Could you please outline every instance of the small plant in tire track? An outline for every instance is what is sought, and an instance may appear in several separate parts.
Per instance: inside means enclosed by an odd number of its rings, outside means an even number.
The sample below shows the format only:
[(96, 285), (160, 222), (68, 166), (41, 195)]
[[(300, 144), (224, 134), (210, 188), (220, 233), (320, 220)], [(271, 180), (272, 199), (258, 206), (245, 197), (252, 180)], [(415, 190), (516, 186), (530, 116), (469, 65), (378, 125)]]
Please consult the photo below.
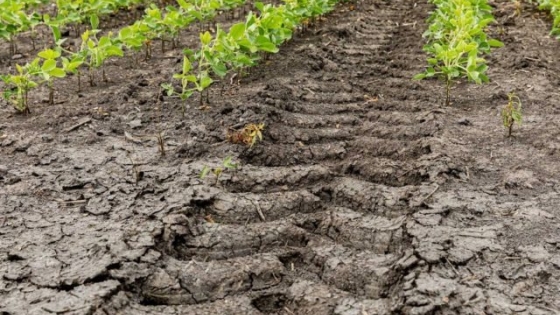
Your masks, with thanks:
[(233, 130), (228, 130), (226, 137), (227, 141), (234, 144), (242, 144), (246, 145), (250, 148), (254, 146), (258, 141), (262, 141), (262, 132), (265, 126), (264, 123), (256, 124), (252, 123), (247, 125), (242, 129), (237, 131)]
[(502, 47), (503, 43), (497, 40), (488, 38), (484, 30), (494, 19), (491, 13), (491, 7), (483, 0), (433, 0), (437, 7), (428, 20), (430, 26), (423, 36), (428, 39), (428, 43), (423, 48), (430, 56), (427, 69), (413, 78), (417, 80), (434, 77), (442, 78), (446, 86), (446, 105), (450, 105), (450, 93), (453, 82), (461, 78), (466, 78), (470, 81), (480, 84), (489, 81), (486, 72), (488, 68), (485, 59), (480, 56), (485, 53), (489, 53), (492, 47)]
[(519, 98), (515, 93), (512, 92), (508, 94), (508, 104), (506, 104), (502, 110), (501, 114), (504, 127), (508, 130), (508, 137), (512, 136), (513, 125), (516, 124), (520, 125), (522, 120), (522, 114), (521, 112), (522, 106), (521, 102)]
[(232, 158), (231, 156), (227, 156), (222, 162), (221, 166), (215, 168), (211, 168), (207, 166), (204, 166), (199, 176), (202, 180), (203, 179), (210, 173), (214, 174), (214, 175), (216, 179), (216, 183), (214, 184), (217, 184), (222, 173), (227, 170), (233, 170), (237, 169), (238, 165), (237, 163), (232, 162)]

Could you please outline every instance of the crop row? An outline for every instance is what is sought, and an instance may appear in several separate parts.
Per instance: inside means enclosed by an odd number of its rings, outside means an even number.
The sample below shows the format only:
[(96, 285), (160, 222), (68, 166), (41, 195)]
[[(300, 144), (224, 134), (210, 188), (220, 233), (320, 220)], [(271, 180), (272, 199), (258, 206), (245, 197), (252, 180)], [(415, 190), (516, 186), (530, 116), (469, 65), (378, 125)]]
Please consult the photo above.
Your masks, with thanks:
[(163, 39), (167, 36), (175, 37), (180, 30), (189, 26), (192, 21), (209, 19), (216, 15), (217, 10), (225, 10), (243, 4), (245, 0), (195, 0), (189, 3), (179, 0), (179, 8), (169, 7), (162, 11), (155, 4), (146, 10), (146, 14), (132, 25), (122, 28), (116, 36), (112, 33), (99, 37), (99, 17), (94, 14), (89, 17), (91, 28), (81, 34), (81, 46), (76, 52), (64, 49), (64, 40), (61, 35), (58, 25), (50, 24), (54, 37), (55, 47), (41, 51), (33, 61), (22, 66), (16, 65), (17, 74), (11, 75), (0, 76), (7, 86), (2, 95), (19, 111), (29, 113), (28, 96), (30, 91), (42, 84), (46, 84), (49, 88), (49, 103), (53, 104), (53, 80), (64, 77), (68, 74), (76, 74), (78, 78), (78, 90), (81, 90), (80, 76), (82, 68), (87, 68), (89, 76), (90, 86), (95, 84), (94, 70), (101, 68), (103, 80), (107, 81), (103, 67), (106, 60), (111, 57), (124, 57), (124, 51), (136, 51), (145, 46), (147, 53), (151, 51), (151, 43), (153, 39), (159, 38)]
[(254, 4), (259, 11), (258, 15), (251, 12), (247, 15), (245, 21), (232, 25), (227, 32), (218, 27), (214, 37), (208, 31), (200, 35), (200, 49), (196, 51), (186, 50), (183, 63), (182, 72), (174, 74), (174, 79), (180, 81), (180, 88), (176, 89), (172, 84), (162, 84), (168, 96), (178, 95), (183, 102), (183, 113), (184, 115), (187, 100), (197, 91), (200, 95), (200, 105), (203, 105), (203, 93), (214, 81), (215, 77), (222, 78), (229, 73), (234, 72), (241, 77), (244, 70), (257, 64), (258, 60), (267, 54), (278, 52), (279, 46), (292, 37), (294, 29), (304, 22), (329, 12), (334, 9), (337, 0), (287, 0), (284, 5), (275, 6), (268, 4), (258, 3)]
[[(127, 8), (132, 6), (141, 2), (142, 0), (60, 0), (55, 1), (56, 7), (56, 12), (52, 17), (48, 14), (42, 14), (38, 13), (40, 6), (50, 2), (43, 0), (5, 0), (0, 2), (0, 37), (10, 43), (10, 48), (12, 53), (16, 53), (16, 44), (15, 39), (20, 33), (31, 30), (33, 41), (35, 38), (35, 31), (38, 26), (43, 24), (60, 27), (70, 24), (78, 24), (88, 20), (94, 15), (99, 16), (111, 13), (123, 8)], [(28, 13), (31, 9), (32, 13)]]
[(539, 9), (549, 11), (553, 19), (553, 24), (551, 32), (551, 35), (555, 36), (560, 39), (560, 0), (539, 0)]
[[(81, 36), (81, 45), (77, 51), (66, 50), (58, 28), (51, 25), (57, 46), (39, 52), (36, 58), (25, 65), (16, 65), (17, 74), (0, 76), (7, 86), (2, 95), (15, 109), (21, 112), (29, 113), (28, 93), (40, 85), (45, 84), (49, 87), (49, 104), (54, 103), (54, 80), (75, 73), (78, 77), (78, 89), (81, 88), (80, 80), (82, 68), (87, 68), (90, 84), (95, 85), (95, 71), (101, 68), (103, 81), (107, 81), (103, 65), (108, 58), (116, 56), (123, 57), (125, 51), (137, 51), (145, 46), (148, 57), (151, 51), (151, 41), (156, 38), (163, 40), (170, 38), (173, 42), (179, 31), (187, 27), (194, 21), (204, 21), (213, 18), (220, 11), (231, 9), (243, 4), (245, 0), (197, 0), (190, 2), (178, 0), (179, 8), (169, 7), (163, 11), (154, 5), (147, 9), (143, 18), (132, 25), (122, 28), (116, 35), (112, 33), (100, 37), (99, 22), (97, 15), (90, 15), (91, 29), (85, 31)], [(227, 33), (217, 27), (217, 35), (214, 40), (208, 31), (201, 35), (201, 50), (196, 52), (189, 51), (186, 61), (192, 65), (191, 58), (195, 58), (199, 61), (195, 80), (187, 73), (190, 69), (183, 71), (184, 79), (196, 85), (195, 91), (202, 91), (213, 82), (210, 75), (224, 76), (230, 69), (238, 69), (254, 65), (258, 59), (259, 51), (276, 52), (280, 44), (291, 37), (292, 31), (303, 19), (325, 13), (333, 8), (334, 0), (302, 0), (296, 1), (288, 0), (285, 5), (275, 7), (268, 5), (256, 4), (259, 14), (249, 13), (246, 23), (237, 24)], [(188, 83), (180, 94), (185, 98), (189, 89), (194, 92)], [(207, 65), (211, 65), (212, 71), (203, 70)]]
[(428, 30), (422, 35), (428, 40), (423, 49), (429, 54), (427, 69), (423, 73), (416, 75), (414, 79), (422, 79), (432, 77), (438, 77), (444, 80), (446, 84), (446, 104), (450, 105), (450, 92), (452, 84), (456, 79), (466, 78), (470, 81), (480, 84), (489, 80), (486, 74), (488, 67), (485, 60), (482, 56), (490, 52), (492, 47), (502, 47), (503, 43), (497, 40), (488, 38), (485, 28), (495, 20), (491, 12), (492, 8), (488, 4), (486, 0), (431, 0), (436, 7), (428, 19), (429, 25)]
[(194, 22), (202, 24), (207, 21), (214, 19), (218, 12), (223, 12), (232, 10), (245, 4), (246, 0), (193, 0), (189, 1), (181, 0), (177, 0), (178, 7), (168, 6), (163, 10), (152, 4), (146, 11), (144, 17), (131, 25), (123, 28), (118, 32), (118, 39), (128, 50), (138, 51), (144, 48), (146, 53), (146, 58), (150, 57), (152, 53), (152, 41), (155, 39), (161, 39), (162, 50), (164, 50), (164, 44), (167, 40), (175, 47), (177, 37), (180, 31), (186, 28)]
[(15, 46), (14, 37), (21, 32), (34, 28), (42, 22), (42, 16), (35, 12), (28, 15), (27, 11), (36, 8), (44, 2), (40, 0), (27, 0), (23, 1), (13, 0), (0, 1), (0, 38), (9, 42), (11, 51), (13, 54), (15, 51)]

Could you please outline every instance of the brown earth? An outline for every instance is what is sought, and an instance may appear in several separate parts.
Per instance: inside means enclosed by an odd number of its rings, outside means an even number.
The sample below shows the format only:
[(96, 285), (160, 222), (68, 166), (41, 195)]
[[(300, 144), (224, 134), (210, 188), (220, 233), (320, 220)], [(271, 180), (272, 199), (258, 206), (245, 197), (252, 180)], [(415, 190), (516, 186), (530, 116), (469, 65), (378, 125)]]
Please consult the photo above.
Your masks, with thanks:
[[(34, 98), (31, 116), (16, 115), (8, 106), (1, 107), (0, 130), (0, 314), (240, 314), (347, 314), (560, 314), (560, 202), (558, 173), (560, 169), (560, 42), (548, 36), (550, 21), (527, 5), (521, 17), (512, 17), (513, 9), (508, 2), (493, 3), (498, 21), (489, 32), (506, 44), (488, 57), (492, 82), (483, 86), (461, 83), (453, 88), (453, 106), (443, 107), (443, 85), (436, 81), (414, 82), (410, 78), (425, 67), (422, 34), (431, 5), (402, 0), (361, 2), (353, 9), (344, 4), (320, 24), (299, 35), (235, 86), (229, 78), (211, 88), (209, 108), (199, 109), (195, 99), (181, 118), (179, 100), (159, 97), (159, 85), (181, 66), (179, 49), (157, 54), (137, 68), (127, 59), (111, 61), (107, 70), (110, 81), (77, 93), (75, 76), (57, 83), (56, 106), (45, 105), (46, 90)], [(524, 123), (507, 139), (499, 114), (509, 91), (515, 91), (524, 103)], [(250, 149), (226, 141), (226, 129), (265, 122), (264, 140)], [(216, 167), (230, 154), (241, 167), (227, 171), (217, 180), (197, 176), (205, 165)], [(161, 158), (155, 135), (164, 131), (166, 155)], [(195, 42), (196, 33), (194, 29), (181, 40), (182, 45)], [(4, 60), (1, 73), (6, 73), (11, 60)]]

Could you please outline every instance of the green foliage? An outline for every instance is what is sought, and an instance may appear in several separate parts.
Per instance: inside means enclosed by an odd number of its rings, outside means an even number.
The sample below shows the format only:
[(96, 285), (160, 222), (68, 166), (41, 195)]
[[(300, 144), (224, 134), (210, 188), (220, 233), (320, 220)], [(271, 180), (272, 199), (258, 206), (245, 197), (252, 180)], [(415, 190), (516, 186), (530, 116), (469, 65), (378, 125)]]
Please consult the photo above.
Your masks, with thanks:
[(17, 48), (15, 39), (19, 33), (31, 30), (31, 37), (35, 46), (35, 28), (42, 24), (58, 28), (68, 24), (78, 24), (89, 20), (93, 17), (110, 13), (124, 7), (129, 7), (142, 1), (143, 0), (59, 0), (55, 1), (57, 13), (54, 17), (39, 14), (39, 6), (50, 3), (46, 0), (2, 0), (0, 3), (0, 39), (4, 39), (10, 43), (11, 52), (15, 53)]
[(174, 75), (174, 79), (181, 80), (182, 92), (174, 92), (171, 84), (162, 85), (168, 91), (168, 95), (179, 94), (183, 102), (183, 114), (185, 107), (185, 102), (196, 92), (201, 93), (200, 102), (203, 103), (202, 94), (215, 80), (211, 76), (225, 77), (229, 72), (236, 72), (241, 76), (243, 70), (256, 64), (259, 59), (267, 54), (278, 52), (279, 46), (292, 37), (294, 29), (306, 19), (324, 14), (332, 10), (337, 0), (287, 0), (285, 5), (274, 6), (269, 4), (255, 3), (258, 13), (248, 12), (244, 22), (237, 23), (231, 26), (228, 33), (224, 31), (217, 25), (216, 35), (212, 36), (209, 32), (201, 33), (200, 38), (200, 49), (194, 52), (187, 50), (185, 54), (182, 72)]
[(37, 74), (40, 77), (46, 82), (49, 90), (49, 104), (54, 104), (54, 91), (53, 82), (55, 78), (62, 78), (66, 76), (66, 73), (63, 67), (58, 67), (57, 63), (61, 54), (60, 52), (51, 49), (47, 49), (42, 51), (37, 54), (43, 60), (40, 69)]
[(522, 105), (520, 100), (518, 96), (513, 92), (508, 94), (508, 104), (504, 106), (501, 113), (503, 125), (508, 131), (508, 137), (511, 137), (512, 133), (513, 125), (516, 124), (521, 125), (522, 119), (522, 115), (521, 111), (522, 109)]
[(41, 71), (40, 62), (38, 57), (31, 62), (23, 66), (16, 64), (16, 68), (17, 74), (13, 75), (3, 75), (0, 77), (5, 84), (9, 87), (3, 91), (3, 96), (17, 111), (24, 113), (30, 113), (28, 98), (29, 91), (37, 87), (38, 83), (34, 80), (34, 76)]
[[(0, 37), (10, 41), (15, 52), (15, 35), (43, 23), (52, 31), (55, 48), (41, 51), (33, 61), (23, 66), (17, 66), (18, 73), (1, 77), (7, 87), (3, 95), (20, 111), (28, 112), (28, 92), (40, 84), (46, 83), (49, 89), (49, 102), (53, 104), (54, 80), (70, 74), (77, 74), (80, 89), (80, 69), (87, 66), (91, 86), (95, 84), (94, 72), (101, 68), (103, 75), (103, 81), (107, 81), (103, 65), (109, 57), (125, 55), (123, 49), (138, 51), (145, 47), (147, 57), (151, 57), (152, 41), (156, 39), (162, 40), (162, 51), (166, 40), (174, 44), (179, 33), (196, 20), (202, 24), (212, 19), (220, 12), (244, 5), (246, 0), (177, 0), (178, 7), (171, 6), (161, 9), (154, 5), (148, 7), (143, 18), (120, 30), (116, 36), (111, 33), (99, 37), (99, 16), (113, 12), (123, 7), (129, 7), (143, 0), (56, 0), (57, 14), (53, 17), (48, 15), (26, 14), (25, 10), (49, 2), (45, 0), (0, 0)], [(181, 82), (181, 90), (176, 92), (171, 84), (162, 85), (168, 95), (178, 95), (183, 101), (183, 114), (188, 100), (194, 93), (199, 93), (201, 105), (203, 93), (215, 82), (215, 76), (222, 78), (231, 72), (237, 72), (241, 78), (244, 70), (256, 64), (261, 57), (278, 52), (280, 45), (291, 38), (294, 30), (305, 21), (333, 10), (337, 0), (286, 0), (284, 5), (274, 6), (256, 2), (255, 7), (258, 12), (249, 12), (244, 22), (234, 24), (227, 33), (217, 25), (215, 33), (202, 32), (200, 36), (200, 48), (193, 51), (186, 49), (182, 71), (173, 77)], [(81, 33), (81, 44), (78, 51), (66, 50), (60, 29), (67, 24), (78, 25), (88, 19), (91, 28)]]
[(15, 39), (19, 33), (35, 28), (41, 21), (41, 16), (36, 13), (26, 13), (26, 11), (37, 6), (42, 3), (39, 1), (27, 1), (5, 0), (0, 2), (0, 38), (9, 42), (11, 53), (15, 53), (17, 49)]
[(231, 156), (227, 156), (222, 162), (222, 165), (218, 167), (213, 168), (207, 167), (209, 166), (204, 166), (199, 176), (203, 180), (208, 174), (213, 173), (216, 178), (216, 184), (217, 184), (222, 173), (227, 170), (233, 170), (237, 169), (238, 165), (238, 164), (233, 162)]
[(488, 38), (484, 30), (494, 19), (491, 14), (491, 7), (483, 0), (432, 0), (437, 7), (427, 20), (430, 24), (428, 30), (422, 35), (429, 41), (423, 48), (429, 55), (427, 69), (423, 73), (416, 75), (413, 79), (420, 80), (426, 78), (437, 77), (442, 78), (446, 83), (446, 105), (450, 104), (450, 89), (453, 82), (458, 79), (465, 78), (478, 84), (489, 82), (486, 72), (488, 68), (485, 59), (481, 57), (482, 54), (489, 53), (491, 48), (503, 47), (500, 41)]
[[(124, 56), (123, 48), (137, 52), (145, 46), (147, 57), (151, 57), (151, 44), (154, 39), (162, 39), (162, 51), (164, 41), (171, 41), (174, 45), (179, 32), (196, 20), (202, 21), (213, 18), (219, 10), (229, 9), (244, 4), (246, 0), (214, 0), (178, 1), (179, 7), (170, 6), (163, 9), (151, 4), (142, 19), (120, 30), (115, 37), (112, 33), (99, 37), (99, 16), (112, 12), (123, 7), (129, 7), (143, 0), (56, 0), (57, 14), (53, 18), (47, 14), (41, 16), (37, 14), (26, 15), (23, 10), (40, 4), (49, 3), (45, 0), (2, 0), (0, 4), (0, 37), (11, 41), (15, 53), (15, 36), (19, 33), (42, 23), (50, 28), (53, 35), (55, 49), (49, 49), (39, 53), (37, 60), (24, 66), (17, 66), (19, 74), (3, 76), (3, 80), (7, 86), (3, 94), (18, 110), (28, 112), (27, 100), (29, 91), (45, 82), (49, 89), (49, 103), (54, 103), (54, 80), (70, 74), (78, 74), (78, 90), (81, 90), (80, 77), (80, 68), (85, 65), (88, 69), (90, 84), (95, 85), (95, 70), (102, 69), (103, 80), (107, 81), (103, 65), (108, 58), (115, 56)], [(214, 82), (209, 72), (214, 71), (225, 75), (226, 69), (214, 54), (209, 53), (209, 47), (212, 37), (210, 33), (204, 33), (200, 40), (204, 43), (201, 50), (191, 54), (192, 59), (196, 57), (197, 73), (192, 75), (189, 64), (185, 63), (184, 74), (175, 76), (182, 81), (181, 99), (187, 100), (193, 92), (201, 92)], [(65, 39), (61, 35), (61, 27), (67, 24), (79, 24), (88, 19), (92, 27), (81, 34), (82, 42), (78, 51), (71, 51), (64, 48)], [(165, 86), (168, 93), (173, 93), (171, 86)]]
[(539, 9), (549, 11), (552, 17), (553, 21), (552, 29), (550, 34), (560, 39), (560, 0), (539, 0)]
[(116, 11), (122, 8), (127, 8), (132, 6), (141, 2), (140, 0), (56, 0), (57, 16), (54, 20), (60, 25), (63, 25), (73, 23), (81, 23), (89, 20), (94, 16), (106, 15)]
[[(90, 76), (90, 85), (95, 85), (94, 70), (102, 67), (108, 58), (115, 56), (122, 57), (124, 54), (117, 40), (110, 31), (109, 34), (98, 39), (96, 35), (100, 32), (96, 29), (98, 20), (92, 18), (92, 30), (86, 30), (81, 36), (82, 42), (80, 50), (77, 54), (83, 60), (83, 64), (87, 65)], [(108, 81), (105, 74), (105, 70), (102, 68), (103, 81), (107, 82)]]

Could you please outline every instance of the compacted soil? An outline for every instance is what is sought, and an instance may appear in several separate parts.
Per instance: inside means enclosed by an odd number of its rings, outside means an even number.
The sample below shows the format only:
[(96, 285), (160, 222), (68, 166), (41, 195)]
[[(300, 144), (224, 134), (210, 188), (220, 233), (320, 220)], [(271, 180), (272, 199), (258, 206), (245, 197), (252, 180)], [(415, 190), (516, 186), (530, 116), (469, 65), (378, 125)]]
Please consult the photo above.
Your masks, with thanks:
[[(497, 21), (488, 32), (506, 44), (488, 56), (490, 83), (480, 86), (460, 82), (453, 88), (453, 105), (444, 107), (442, 82), (410, 80), (425, 67), (422, 35), (432, 6), (424, 2), (370, 0), (339, 6), (335, 12), (303, 32), (243, 78), (229, 77), (211, 87), (209, 101), (199, 108), (198, 97), (189, 102), (183, 118), (179, 100), (160, 95), (159, 86), (181, 67), (181, 50), (162, 52), (156, 48), (153, 58), (136, 65), (128, 58), (108, 62), (108, 82), (76, 92), (76, 76), (58, 82), (55, 106), (45, 104), (46, 90), (32, 95), (31, 116), (18, 115), (6, 105), (0, 111), (0, 314), (123, 314), (252, 314), (368, 315), (377, 314), (560, 314), (560, 54), (560, 42), (548, 36), (550, 21), (528, 4), (518, 17), (509, 1), (493, 3)], [(523, 125), (507, 138), (499, 113), (513, 90), (523, 102)], [(248, 123), (264, 123), (263, 141), (251, 147), (227, 142), (227, 129), (240, 129)], [(204, 166), (218, 167), (227, 155), (240, 165), (237, 170), (226, 170), (217, 180), (213, 175), (198, 177)], [(195, 27), (180, 40), (183, 48), (193, 44), (198, 35)], [(1, 69), (6, 74), (15, 61), (4, 52)], [(32, 56), (22, 37), (22, 59)], [(165, 156), (158, 150), (158, 134), (164, 139)]]

